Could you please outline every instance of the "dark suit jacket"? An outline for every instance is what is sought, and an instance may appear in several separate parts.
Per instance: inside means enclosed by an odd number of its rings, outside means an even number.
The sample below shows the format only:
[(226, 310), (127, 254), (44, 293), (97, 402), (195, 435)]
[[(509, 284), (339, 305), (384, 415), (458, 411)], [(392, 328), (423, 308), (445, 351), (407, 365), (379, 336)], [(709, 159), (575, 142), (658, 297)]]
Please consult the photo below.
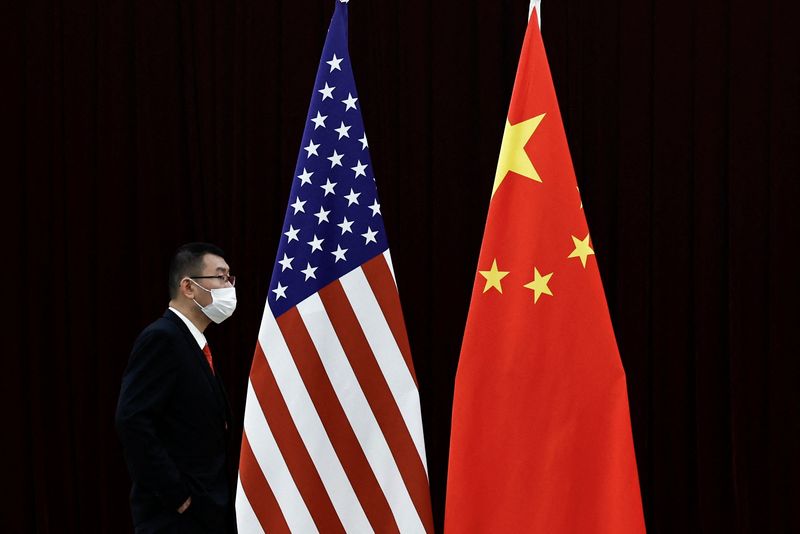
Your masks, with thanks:
[[(167, 309), (164, 316), (145, 328), (135, 341), (123, 378), (116, 414), (116, 427), (125, 450), (126, 461), (133, 482), (130, 498), (133, 519), (137, 532), (228, 532), (235, 528), (233, 517), (233, 491), (228, 475), (226, 452), (230, 412), (222, 382), (212, 373), (203, 353), (188, 328), (176, 314)], [(182, 516), (176, 510), (191, 495), (193, 503)]]

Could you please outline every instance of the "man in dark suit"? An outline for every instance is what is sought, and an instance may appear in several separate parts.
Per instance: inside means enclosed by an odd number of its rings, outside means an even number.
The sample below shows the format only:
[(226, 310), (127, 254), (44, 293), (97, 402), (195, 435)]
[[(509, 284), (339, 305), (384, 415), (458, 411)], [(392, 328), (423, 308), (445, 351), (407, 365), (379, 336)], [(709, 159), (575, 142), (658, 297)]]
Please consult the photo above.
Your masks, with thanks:
[(230, 412), (223, 385), (216, 370), (203, 332), (211, 322), (219, 323), (231, 315), (236, 306), (235, 281), (220, 249), (207, 243), (189, 243), (179, 248), (172, 259), (169, 275), (170, 303), (164, 315), (144, 329), (135, 341), (123, 378), (116, 414), (116, 427), (125, 450), (126, 461), (133, 482), (130, 499), (136, 533), (235, 532), (233, 503), (234, 491), (229, 477), (226, 452), (230, 422)]

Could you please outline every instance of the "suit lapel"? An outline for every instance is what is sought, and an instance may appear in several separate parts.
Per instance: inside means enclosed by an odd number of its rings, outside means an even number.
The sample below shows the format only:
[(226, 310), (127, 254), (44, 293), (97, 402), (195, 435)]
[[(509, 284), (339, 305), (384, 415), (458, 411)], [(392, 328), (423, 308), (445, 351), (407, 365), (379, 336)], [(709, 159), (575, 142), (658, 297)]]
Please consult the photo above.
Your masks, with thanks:
[(229, 408), (225, 391), (220, 380), (212, 372), (208, 362), (202, 350), (198, 345), (197, 341), (183, 321), (174, 313), (168, 309), (164, 314), (164, 318), (168, 319), (174, 324), (183, 335), (190, 349), (194, 355), (193, 361), (200, 366), (209, 386), (214, 393), (216, 398), (223, 413), (223, 419), (228, 420)]

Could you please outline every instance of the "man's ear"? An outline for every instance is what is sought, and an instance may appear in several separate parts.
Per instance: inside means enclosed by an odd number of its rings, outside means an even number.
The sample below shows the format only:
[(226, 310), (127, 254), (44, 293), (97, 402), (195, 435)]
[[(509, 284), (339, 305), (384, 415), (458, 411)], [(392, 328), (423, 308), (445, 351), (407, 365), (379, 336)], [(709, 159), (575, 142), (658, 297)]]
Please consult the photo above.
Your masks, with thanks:
[(190, 299), (194, 299), (194, 286), (189, 278), (185, 278), (180, 281), (179, 287), (179, 292), (186, 297)]

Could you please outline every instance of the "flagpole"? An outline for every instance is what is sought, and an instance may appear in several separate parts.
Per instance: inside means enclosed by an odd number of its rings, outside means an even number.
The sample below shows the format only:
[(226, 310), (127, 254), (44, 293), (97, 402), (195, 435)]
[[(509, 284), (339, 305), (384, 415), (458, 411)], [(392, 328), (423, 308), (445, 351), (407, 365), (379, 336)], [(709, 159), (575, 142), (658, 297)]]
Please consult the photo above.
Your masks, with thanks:
[(541, 31), (541, 0), (530, 0), (529, 9), (529, 20), (534, 8), (536, 8), (538, 22), (539, 24), (539, 28)]

